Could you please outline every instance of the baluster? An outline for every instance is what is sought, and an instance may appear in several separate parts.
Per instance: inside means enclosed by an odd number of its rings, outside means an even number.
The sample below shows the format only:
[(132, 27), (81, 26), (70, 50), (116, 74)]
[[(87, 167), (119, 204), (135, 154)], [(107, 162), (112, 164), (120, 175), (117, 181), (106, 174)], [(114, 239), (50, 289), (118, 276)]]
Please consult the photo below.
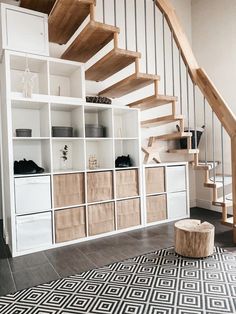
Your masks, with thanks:
[(126, 0), (124, 0), (124, 10), (125, 18), (124, 16), (125, 20), (125, 48), (127, 51), (128, 47), (128, 37), (127, 22), (127, 4)]
[(182, 89), (182, 73), (181, 58), (181, 52), (179, 48), (179, 76), (180, 92), (180, 112), (182, 116), (183, 112), (183, 104)]
[(187, 104), (187, 111), (188, 127), (188, 132), (190, 132), (190, 112), (189, 97), (189, 83), (188, 66), (186, 66), (186, 88)]
[(163, 12), (162, 16), (162, 20), (163, 36), (163, 63), (164, 79), (164, 93), (166, 96), (166, 62), (165, 47), (165, 16)]
[(193, 148), (197, 149), (197, 130), (196, 115), (196, 87), (194, 83), (193, 84), (193, 98), (194, 114), (194, 133), (195, 139), (194, 137), (195, 142), (194, 145), (195, 147)]
[(103, 22), (105, 25), (105, 0), (103, 0), (102, 3), (103, 17)]
[(205, 135), (204, 138), (205, 154), (205, 165), (207, 165), (207, 131), (206, 116), (206, 100), (204, 95), (203, 97), (204, 113), (204, 124), (205, 128), (204, 131)]
[(157, 76), (158, 71), (157, 66), (157, 34), (156, 27), (157, 29), (156, 22), (156, 6), (154, 0), (153, 3), (153, 11), (154, 17), (153, 15), (154, 25), (154, 37), (155, 53), (155, 73)]
[(137, 17), (137, 0), (134, 0), (135, 20), (135, 38), (136, 52), (138, 52), (138, 32)]
[(222, 169), (222, 176), (223, 192), (223, 202), (225, 202), (225, 176), (224, 161), (224, 130), (222, 124), (221, 127), (221, 153)]
[(212, 109), (212, 149), (213, 165), (213, 173), (214, 183), (216, 183), (216, 177), (215, 162), (215, 124), (214, 113)]
[(173, 96), (175, 96), (175, 73), (174, 58), (174, 42), (173, 29), (171, 32), (171, 50), (172, 66), (172, 80), (173, 92)]
[(148, 73), (148, 51), (147, 36), (147, 9), (146, 0), (144, 0), (144, 11), (145, 27), (145, 46), (146, 62), (146, 73)]
[(116, 9), (116, 0), (114, 0), (114, 25), (117, 26), (117, 17), (116, 12), (117, 14)]

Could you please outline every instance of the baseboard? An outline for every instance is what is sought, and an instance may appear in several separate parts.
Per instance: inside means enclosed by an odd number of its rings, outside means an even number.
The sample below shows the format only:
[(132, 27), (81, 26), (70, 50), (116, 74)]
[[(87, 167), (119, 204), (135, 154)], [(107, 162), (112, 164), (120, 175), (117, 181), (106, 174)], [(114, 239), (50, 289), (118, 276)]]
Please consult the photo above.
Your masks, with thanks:
[(191, 201), (190, 199), (190, 208), (197, 207), (197, 204), (196, 199), (192, 199)]

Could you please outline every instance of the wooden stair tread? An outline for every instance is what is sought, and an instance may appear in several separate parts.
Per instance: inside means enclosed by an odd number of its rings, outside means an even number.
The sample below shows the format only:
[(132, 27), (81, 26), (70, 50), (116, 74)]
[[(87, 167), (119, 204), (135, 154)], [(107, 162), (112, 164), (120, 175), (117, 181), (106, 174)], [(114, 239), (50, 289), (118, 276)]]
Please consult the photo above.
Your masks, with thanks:
[(104, 96), (112, 98), (118, 98), (149, 85), (160, 79), (159, 75), (154, 75), (142, 73), (135, 73), (130, 76), (107, 88), (99, 93), (99, 96)]
[(192, 133), (188, 132), (174, 132), (176, 133), (165, 134), (158, 136), (153, 137), (157, 140), (173, 140), (182, 138), (191, 137), (192, 135)]
[(46, 0), (42, 1), (36, 0), (21, 0), (20, 5), (20, 7), (36, 11), (41, 12), (47, 14), (49, 14), (51, 11), (56, 1), (57, 0)]
[(147, 97), (129, 104), (127, 105), (131, 108), (138, 108), (142, 110), (146, 110), (149, 109), (163, 105), (175, 102), (179, 99), (178, 98), (174, 96), (162, 95), (153, 95), (148, 97)]
[(114, 34), (119, 32), (119, 28), (109, 25), (94, 21), (90, 21), (76, 38), (74, 41), (63, 54), (61, 58), (81, 62), (86, 62), (105, 46), (114, 38)]
[(227, 218), (225, 221), (221, 221), (222, 224), (230, 227), (233, 227), (234, 223), (233, 222), (233, 217), (229, 217), (231, 218)]
[(155, 127), (161, 125), (170, 123), (185, 119), (183, 115), (167, 115), (169, 116), (165, 116), (152, 119), (141, 121), (141, 127), (144, 128), (148, 128)]
[(173, 149), (166, 151), (170, 153), (186, 154), (197, 154), (199, 153), (199, 149)]
[(230, 195), (231, 195), (232, 198), (232, 194), (230, 194), (228, 195), (226, 195), (224, 199), (224, 197), (217, 198), (217, 200), (212, 202), (213, 205), (217, 206), (221, 206), (232, 207), (233, 205), (233, 201), (229, 199), (226, 198)]
[(98, 81), (103, 81), (114, 74), (118, 72), (129, 65), (133, 63), (136, 59), (141, 57), (140, 53), (127, 50), (123, 49), (115, 48), (111, 51), (101, 59), (92, 66), (85, 72), (85, 76), (87, 80)]
[[(57, 0), (49, 16), (48, 25), (49, 23), (49, 41), (60, 44), (66, 44), (72, 36), (83, 22), (90, 12), (90, 5), (95, 4), (95, 0)], [(43, 2), (42, 0), (38, 2)]]

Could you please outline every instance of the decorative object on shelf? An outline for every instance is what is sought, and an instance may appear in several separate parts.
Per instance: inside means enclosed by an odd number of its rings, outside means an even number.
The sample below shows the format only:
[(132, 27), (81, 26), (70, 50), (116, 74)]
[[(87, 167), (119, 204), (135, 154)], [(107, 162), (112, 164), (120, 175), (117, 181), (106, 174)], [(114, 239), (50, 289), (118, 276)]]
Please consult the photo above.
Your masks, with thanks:
[(155, 138), (153, 137), (149, 137), (148, 144), (148, 146), (146, 148), (142, 147), (142, 150), (144, 153), (145, 154), (143, 163), (146, 164), (153, 160), (153, 161), (157, 163), (161, 163), (161, 161), (159, 153), (157, 150), (157, 147), (154, 146), (155, 142)]
[[(192, 133), (191, 142), (191, 148), (193, 149), (197, 149), (199, 145), (201, 137), (204, 131), (205, 127), (205, 125), (201, 126), (203, 127), (197, 127), (195, 132), (195, 129), (190, 127), (191, 128), (186, 127), (184, 128), (184, 132), (190, 132)], [(180, 148), (183, 149), (187, 149), (187, 139), (185, 138), (181, 138), (180, 141)], [(178, 132), (181, 132), (179, 125), (176, 125)], [(195, 134), (197, 137), (197, 143), (196, 141), (197, 147), (195, 147), (195, 146)]]
[(119, 139), (120, 138), (124, 137), (123, 136), (122, 129), (120, 126), (117, 131)]
[(96, 124), (86, 124), (85, 127), (85, 136), (88, 137), (106, 137), (106, 128), (104, 126)]
[(118, 156), (115, 161), (115, 167), (117, 168), (132, 167), (133, 164), (131, 159), (129, 155), (125, 156)]
[(90, 157), (89, 155), (89, 169), (92, 170), (98, 169), (99, 167), (98, 161), (95, 155), (91, 155)]
[(22, 91), (23, 93), (23, 97), (27, 98), (31, 98), (32, 96), (34, 84), (34, 81), (36, 77), (36, 75), (30, 72), (29, 66), (28, 63), (28, 59), (26, 56), (26, 67), (22, 77), (22, 81), (23, 87)]
[(38, 166), (33, 160), (28, 160), (28, 161), (25, 159), (18, 161), (14, 161), (14, 174), (34, 174), (43, 173), (44, 171), (44, 169)]
[(32, 129), (16, 129), (16, 137), (32, 137)]
[(112, 100), (106, 97), (96, 96), (86, 96), (86, 102), (91, 103), (107, 104), (111, 104), (112, 102)]
[(58, 96), (61, 96), (61, 86), (59, 84), (58, 89)]
[(68, 146), (66, 145), (64, 145), (63, 149), (60, 150), (61, 154), (60, 158), (61, 164), (61, 168), (63, 169), (67, 169), (68, 159)]
[(55, 137), (73, 137), (73, 129), (72, 127), (60, 126), (52, 126), (52, 136)]

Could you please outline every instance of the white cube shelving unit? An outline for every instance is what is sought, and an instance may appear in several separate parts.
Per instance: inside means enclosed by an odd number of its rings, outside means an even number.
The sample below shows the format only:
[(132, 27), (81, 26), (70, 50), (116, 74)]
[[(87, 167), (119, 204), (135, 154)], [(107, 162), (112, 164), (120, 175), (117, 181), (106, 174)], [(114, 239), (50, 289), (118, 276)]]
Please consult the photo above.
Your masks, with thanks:
[[(2, 97), (2, 142), (4, 213), (4, 228), (6, 238), (13, 256), (17, 256), (98, 237), (141, 227), (143, 222), (142, 201), (142, 177), (140, 153), (140, 123), (139, 110), (126, 107), (85, 103), (85, 87), (84, 64), (16, 52), (5, 51), (2, 63), (3, 90)], [(14, 161), (24, 159), (32, 160), (45, 169), (45, 173), (26, 175), (14, 175), (13, 167)], [(24, 98), (22, 79), (25, 69), (27, 63), (34, 76), (33, 94), (31, 98)], [(24, 205), (18, 191), (24, 191), (26, 198), (30, 194), (35, 195), (34, 186), (38, 191), (39, 199), (51, 199), (50, 205), (46, 206), (39, 201), (37, 206)], [(105, 137), (86, 137), (85, 124), (96, 124), (103, 125), (106, 129)], [(73, 137), (52, 137), (52, 126), (66, 126), (73, 127)], [(133, 167), (122, 169), (115, 168), (115, 160), (118, 156), (129, 154), (133, 160)], [(32, 137), (15, 137), (17, 128), (27, 128), (32, 129)], [(62, 226), (62, 221), (71, 221), (72, 216), (78, 218), (78, 230), (73, 230), (74, 226)], [(89, 169), (89, 157), (95, 155), (98, 161), (98, 169)], [(63, 164), (61, 156), (66, 145), (68, 149), (67, 161)], [(41, 233), (42, 241), (27, 241), (27, 238), (34, 238)], [(126, 176), (133, 190), (127, 193)], [(131, 203), (135, 208), (130, 210)], [(129, 126), (132, 118), (132, 127)]]

